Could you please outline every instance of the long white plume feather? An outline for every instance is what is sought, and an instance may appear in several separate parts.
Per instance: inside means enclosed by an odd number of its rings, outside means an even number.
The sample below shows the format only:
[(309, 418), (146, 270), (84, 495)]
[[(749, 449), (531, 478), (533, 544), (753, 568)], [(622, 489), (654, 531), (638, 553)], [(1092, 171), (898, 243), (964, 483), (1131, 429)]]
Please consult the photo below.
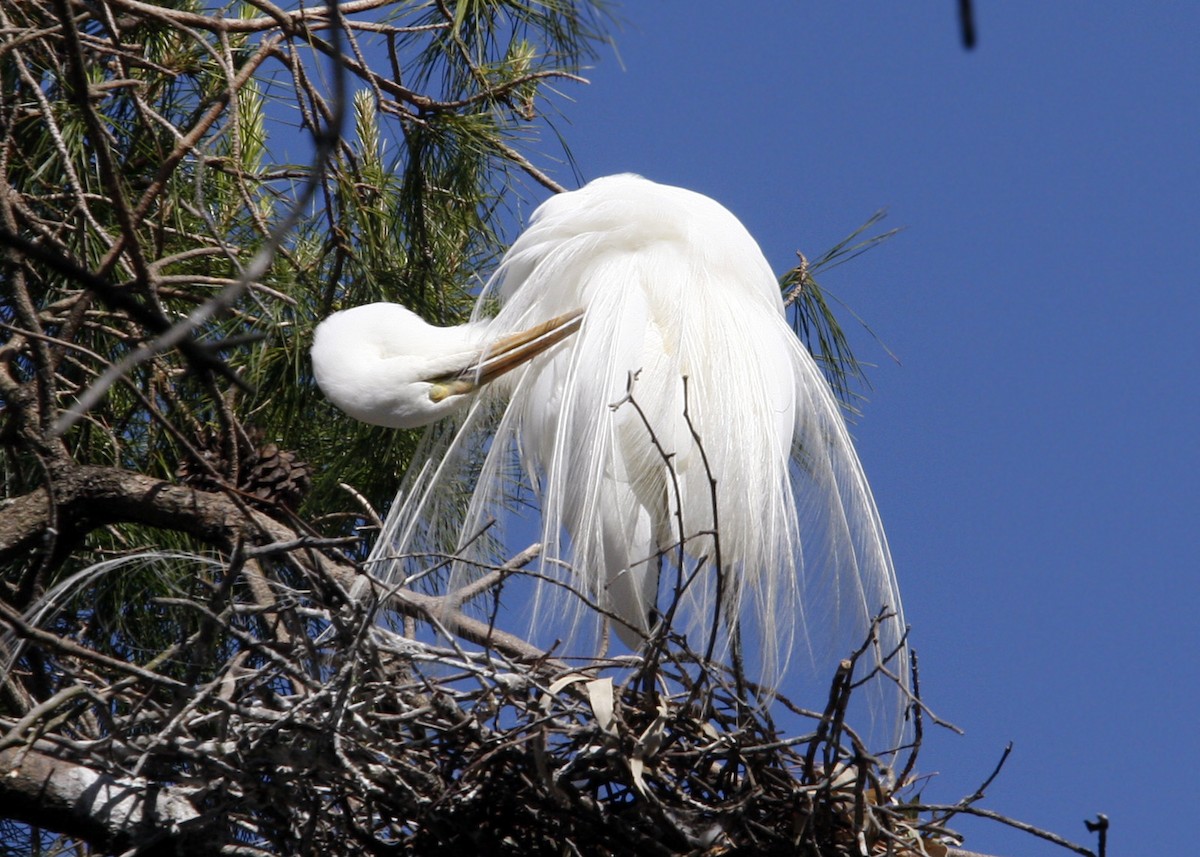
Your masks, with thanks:
[(891, 667), (901, 683), (876, 681), (874, 706), (889, 727), (899, 724), (904, 712), (907, 661), (902, 645), (905, 626), (892, 562), (870, 490), (830, 387), (786, 320), (778, 283), (757, 244), (732, 214), (706, 196), (631, 176), (613, 176), (550, 199), (539, 208), (480, 297), (479, 307), (500, 305), (491, 329), (514, 332), (581, 307), (586, 313), (578, 333), (483, 393), (456, 425), (433, 428), (428, 459), (418, 462), (401, 489), (370, 560), (373, 573), (395, 583), (433, 566), (436, 554), (457, 553), (459, 574), (521, 548), (502, 528), (515, 498), (533, 502), (540, 511), (541, 573), (564, 584), (536, 588), (532, 625), (591, 647), (600, 626), (582, 598), (615, 615), (618, 636), (635, 646), (684, 582), (676, 627), (702, 652), (719, 605), (723, 619), (720, 646), (727, 651), (735, 627), (767, 682), (779, 681), (790, 665), (819, 677), (860, 644), (883, 607), (893, 614), (880, 625), (879, 651), (900, 650)]

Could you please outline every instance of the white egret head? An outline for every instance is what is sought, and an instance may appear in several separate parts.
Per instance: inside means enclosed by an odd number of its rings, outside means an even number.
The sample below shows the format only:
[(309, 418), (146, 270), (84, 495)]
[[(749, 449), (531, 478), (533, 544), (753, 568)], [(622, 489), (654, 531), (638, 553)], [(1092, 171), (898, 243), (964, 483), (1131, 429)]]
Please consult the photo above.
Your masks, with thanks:
[(581, 312), (570, 313), (509, 336), (497, 336), (488, 322), (483, 321), (448, 327), (432, 326), (410, 310), (398, 304), (379, 302), (337, 312), (322, 322), (315, 332), (311, 353), (315, 378), (325, 396), (348, 415), (367, 423), (396, 428), (413, 428), (427, 425), (464, 406), (478, 389), (562, 340), (579, 328)]

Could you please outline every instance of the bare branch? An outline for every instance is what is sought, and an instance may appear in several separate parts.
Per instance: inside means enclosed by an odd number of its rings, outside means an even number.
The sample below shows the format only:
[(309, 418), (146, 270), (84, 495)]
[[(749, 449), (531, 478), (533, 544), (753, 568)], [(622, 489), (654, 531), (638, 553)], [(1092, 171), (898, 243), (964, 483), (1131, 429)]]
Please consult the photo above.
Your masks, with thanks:
[(204, 819), (184, 788), (162, 787), (140, 778), (117, 777), (92, 768), (58, 759), (36, 749), (11, 749), (0, 751), (0, 798), (7, 816), (30, 825), (78, 837), (101, 849), (117, 853), (150, 845), (184, 855), (215, 853), (215, 849), (203, 842)]

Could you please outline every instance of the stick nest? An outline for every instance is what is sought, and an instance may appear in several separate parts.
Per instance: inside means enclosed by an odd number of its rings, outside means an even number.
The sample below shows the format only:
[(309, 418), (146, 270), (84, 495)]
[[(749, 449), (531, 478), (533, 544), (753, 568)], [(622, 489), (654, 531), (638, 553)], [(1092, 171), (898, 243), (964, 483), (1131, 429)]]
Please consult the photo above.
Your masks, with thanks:
[[(663, 636), (651, 656), (567, 665), (548, 656), (533, 660), (458, 641), (427, 642), (382, 631), (372, 606), (326, 579), (264, 599), (250, 566), (215, 575), (198, 594), (154, 600), (179, 639), (148, 658), (110, 649), (117, 634), (85, 626), (82, 614), (67, 610), (45, 631), (7, 615), (20, 656), (7, 684), (9, 701), (23, 699), (24, 716), (1, 718), (3, 748), (36, 753), (186, 799), (199, 813), (172, 829), (198, 853), (487, 854), (945, 854), (933, 821), (921, 823), (895, 792), (912, 767), (914, 746), (900, 776), (871, 756), (844, 719), (854, 663), (842, 662), (823, 712), (808, 712), (748, 684), (729, 667), (704, 663), (680, 640)], [(767, 712), (781, 704), (812, 725), (809, 734), (784, 738)]]

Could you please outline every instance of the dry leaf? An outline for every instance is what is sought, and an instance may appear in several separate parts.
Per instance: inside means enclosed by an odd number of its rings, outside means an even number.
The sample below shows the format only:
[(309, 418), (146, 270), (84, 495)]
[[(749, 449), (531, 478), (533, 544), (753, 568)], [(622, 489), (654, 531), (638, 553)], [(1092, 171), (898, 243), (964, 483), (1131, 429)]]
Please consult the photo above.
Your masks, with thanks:
[(616, 734), (614, 722), (614, 710), (613, 683), (611, 677), (589, 681), (586, 686), (589, 700), (598, 724), (602, 730), (610, 734)]

